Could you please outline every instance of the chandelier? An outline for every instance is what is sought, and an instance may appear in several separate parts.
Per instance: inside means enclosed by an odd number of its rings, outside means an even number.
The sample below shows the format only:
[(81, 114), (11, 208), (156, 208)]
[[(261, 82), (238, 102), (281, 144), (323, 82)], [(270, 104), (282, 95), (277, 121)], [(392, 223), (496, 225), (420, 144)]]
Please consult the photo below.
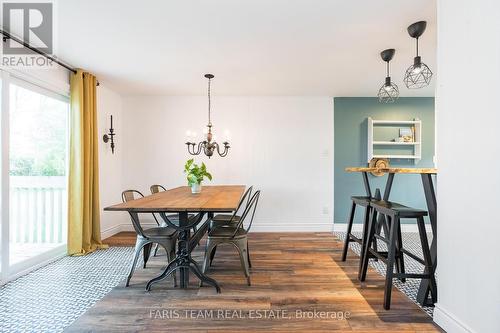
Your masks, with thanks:
[(216, 150), (218, 155), (224, 158), (228, 153), (230, 147), (228, 142), (226, 141), (222, 143), (224, 148), (222, 152), (219, 144), (215, 140), (212, 133), (211, 112), (211, 81), (215, 76), (211, 74), (205, 74), (204, 77), (208, 79), (208, 122), (207, 127), (206, 140), (202, 141), (197, 144), (194, 142), (186, 142), (187, 147), (189, 154), (194, 155), (199, 155), (203, 151), (206, 156), (211, 157)]
[(386, 49), (380, 53), (382, 60), (387, 63), (387, 74), (385, 79), (385, 83), (383, 85), (379, 90), (378, 94), (379, 102), (392, 103), (399, 98), (399, 90), (397, 85), (391, 82), (389, 67), (389, 63), (392, 59), (395, 53), (395, 49)]

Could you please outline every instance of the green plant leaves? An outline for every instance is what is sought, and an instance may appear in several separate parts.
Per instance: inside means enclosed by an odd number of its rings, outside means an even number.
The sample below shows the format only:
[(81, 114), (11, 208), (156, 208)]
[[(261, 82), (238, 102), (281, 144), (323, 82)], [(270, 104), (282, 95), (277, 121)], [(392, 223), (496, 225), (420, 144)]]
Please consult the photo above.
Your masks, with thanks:
[(185, 164), (184, 169), (184, 173), (187, 173), (187, 177), (188, 185), (190, 186), (193, 184), (199, 184), (203, 181), (205, 177), (210, 180), (212, 180), (212, 176), (208, 171), (207, 173), (206, 165), (202, 162), (201, 166), (197, 165), (198, 164), (194, 163), (194, 159), (189, 159)]
[(185, 164), (185, 168), (184, 172), (189, 172), (189, 170), (194, 161), (194, 159), (189, 159)]

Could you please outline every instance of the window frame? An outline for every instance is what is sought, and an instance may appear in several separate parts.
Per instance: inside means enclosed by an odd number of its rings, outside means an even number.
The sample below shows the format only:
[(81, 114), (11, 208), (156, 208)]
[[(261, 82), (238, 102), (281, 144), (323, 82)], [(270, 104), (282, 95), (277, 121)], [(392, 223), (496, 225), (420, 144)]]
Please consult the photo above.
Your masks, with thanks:
[[(0, 144), (1, 148), (0, 165), (0, 187), (1, 191), (0, 198), (0, 286), (14, 279), (40, 267), (67, 254), (67, 243), (48, 251), (12, 265), (9, 263), (10, 257), (10, 246), (9, 242), (10, 232), (10, 177), (9, 173), (10, 169), (10, 88), (12, 84), (25, 89), (68, 103), (68, 114), (70, 110), (69, 84), (57, 86), (52, 83), (41, 80), (35, 77), (19, 71), (1, 69), (0, 74)], [(66, 138), (67, 153), (69, 156), (70, 117), (68, 115), (68, 134)], [(68, 178), (69, 160), (67, 157), (66, 170), (66, 176)]]

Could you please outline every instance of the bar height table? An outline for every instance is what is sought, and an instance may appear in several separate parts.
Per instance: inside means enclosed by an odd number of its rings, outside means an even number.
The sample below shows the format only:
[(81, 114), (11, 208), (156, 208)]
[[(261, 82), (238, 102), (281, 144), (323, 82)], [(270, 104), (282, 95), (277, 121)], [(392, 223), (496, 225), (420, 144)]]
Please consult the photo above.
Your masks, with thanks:
[[(364, 186), (367, 196), (372, 197), (368, 174), (375, 171), (389, 173), (384, 191), (383, 200), (389, 200), (389, 198), (395, 174), (420, 174), (424, 191), (433, 237), (430, 248), (431, 256), (435, 270), (437, 262), (437, 206), (435, 190), (433, 182), (432, 175), (437, 175), (437, 168), (381, 168), (359, 167), (348, 167), (344, 170), (347, 172), (358, 172), (362, 173)], [(417, 296), (417, 301), (423, 305), (429, 305), (427, 301), (430, 291), (429, 280), (422, 279)], [(428, 273), (426, 269), (424, 273)]]

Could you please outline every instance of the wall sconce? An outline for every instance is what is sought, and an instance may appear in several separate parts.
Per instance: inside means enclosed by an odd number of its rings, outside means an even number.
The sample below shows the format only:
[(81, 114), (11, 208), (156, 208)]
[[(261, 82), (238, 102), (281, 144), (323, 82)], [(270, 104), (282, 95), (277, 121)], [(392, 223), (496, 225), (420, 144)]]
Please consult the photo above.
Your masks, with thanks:
[(111, 122), (111, 126), (108, 134), (104, 134), (103, 137), (103, 141), (106, 143), (111, 142), (110, 144), (113, 155), (115, 146), (114, 141), (114, 135), (116, 135), (116, 133), (114, 133), (113, 124), (113, 117), (112, 115), (110, 116)]

